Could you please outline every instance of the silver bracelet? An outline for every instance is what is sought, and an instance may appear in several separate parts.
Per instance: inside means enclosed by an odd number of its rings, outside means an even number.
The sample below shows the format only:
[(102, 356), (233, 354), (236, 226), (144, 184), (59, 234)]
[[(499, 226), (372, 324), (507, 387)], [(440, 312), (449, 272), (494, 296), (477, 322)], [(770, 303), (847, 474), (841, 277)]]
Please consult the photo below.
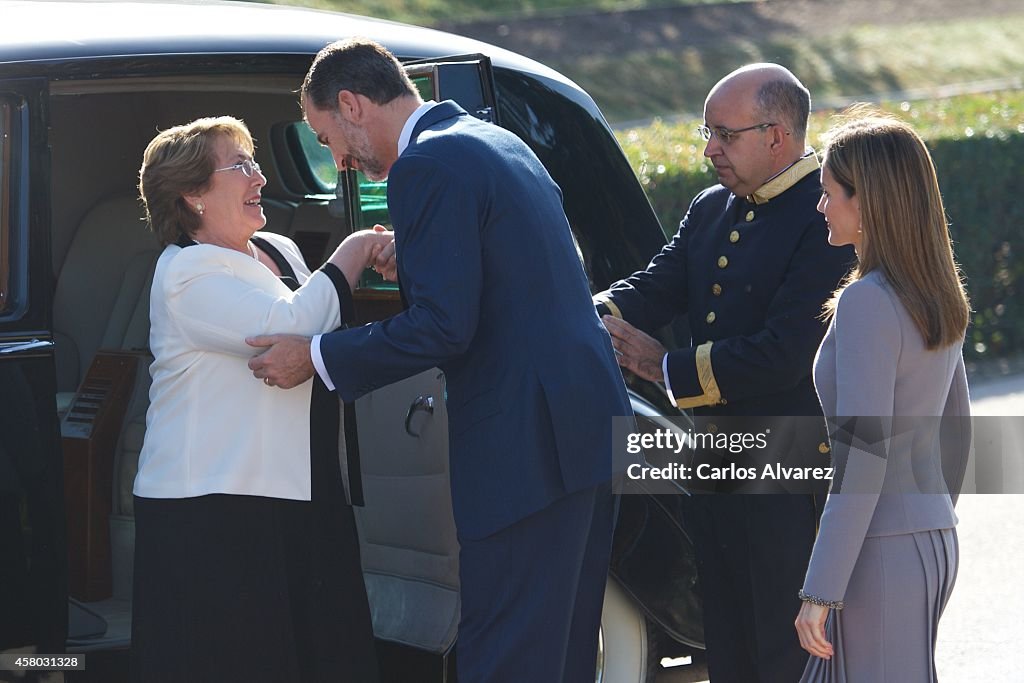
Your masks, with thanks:
[(832, 609), (840, 610), (844, 608), (844, 601), (832, 601), (823, 599), (806, 593), (801, 589), (798, 593), (798, 596), (801, 601)]

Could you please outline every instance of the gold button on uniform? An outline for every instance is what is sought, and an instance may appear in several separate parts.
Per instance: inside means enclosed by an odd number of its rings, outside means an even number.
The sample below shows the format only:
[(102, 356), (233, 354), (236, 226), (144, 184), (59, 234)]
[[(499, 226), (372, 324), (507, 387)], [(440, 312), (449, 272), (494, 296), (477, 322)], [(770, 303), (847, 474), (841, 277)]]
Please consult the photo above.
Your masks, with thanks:
[(707, 433), (715, 434), (718, 432), (718, 428), (716, 424), (714, 423), (709, 423), (707, 429)]
[(712, 285), (712, 291), (713, 295), (718, 296), (720, 296), (722, 292), (722, 288), (720, 284), (716, 283)]
[(729, 236), (729, 241), (732, 243), (737, 243), (740, 239), (740, 234), (738, 230), (733, 230)]
[(821, 442), (818, 447), (819, 452), (822, 454), (827, 454), (830, 452), (830, 448), (827, 443)]
[(717, 262), (718, 267), (723, 269), (727, 267), (728, 263), (728, 257), (724, 256), (720, 256)]
[(746, 213), (745, 218), (746, 221), (749, 222), (753, 221), (755, 216), (754, 211), (751, 210)]
[(712, 311), (707, 314), (706, 319), (706, 323), (710, 324), (714, 322), (716, 318), (716, 314)]

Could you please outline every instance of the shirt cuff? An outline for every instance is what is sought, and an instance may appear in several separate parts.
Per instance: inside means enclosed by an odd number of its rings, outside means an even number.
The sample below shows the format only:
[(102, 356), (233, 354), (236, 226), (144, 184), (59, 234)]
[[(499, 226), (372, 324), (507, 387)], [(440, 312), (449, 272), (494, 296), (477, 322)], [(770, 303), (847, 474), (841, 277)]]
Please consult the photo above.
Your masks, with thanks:
[(676, 404), (676, 400), (672, 391), (668, 369), (668, 352), (663, 357), (662, 367), (664, 383), (666, 392), (669, 399), (674, 406)]
[(312, 336), (310, 349), (312, 362), (317, 373), (320, 378), (326, 386), (329, 391), (335, 391), (335, 387), (325, 367), (320, 350), (320, 342), (321, 334)]

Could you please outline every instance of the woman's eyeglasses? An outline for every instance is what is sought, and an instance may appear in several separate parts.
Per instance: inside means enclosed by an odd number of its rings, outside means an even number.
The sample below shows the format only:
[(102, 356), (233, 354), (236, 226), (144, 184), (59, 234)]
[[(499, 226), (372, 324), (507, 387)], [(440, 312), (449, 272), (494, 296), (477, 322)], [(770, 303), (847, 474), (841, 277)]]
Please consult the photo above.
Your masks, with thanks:
[(240, 162), (224, 168), (216, 169), (213, 172), (229, 171), (234, 170), (240, 170), (247, 177), (252, 177), (257, 172), (261, 172), (260, 165), (252, 159), (247, 159)]

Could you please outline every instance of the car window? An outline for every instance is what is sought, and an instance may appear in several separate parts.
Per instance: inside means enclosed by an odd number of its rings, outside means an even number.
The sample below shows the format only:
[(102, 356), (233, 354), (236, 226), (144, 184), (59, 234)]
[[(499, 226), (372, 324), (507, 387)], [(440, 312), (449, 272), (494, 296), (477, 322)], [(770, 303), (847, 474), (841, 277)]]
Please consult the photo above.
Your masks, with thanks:
[(290, 124), (299, 143), (299, 150), (301, 158), (296, 160), (305, 165), (309, 172), (309, 176), (316, 184), (315, 190), (321, 193), (333, 193), (338, 177), (336, 165), (328, 148), (323, 146), (317, 141), (316, 136), (310, 127), (303, 120)]
[(389, 227), (390, 221), (387, 203), (387, 181), (371, 181), (361, 171), (356, 173), (356, 179), (358, 190), (358, 198), (357, 205), (359, 209), (354, 222), (355, 230), (369, 228), (378, 223)]
[[(354, 230), (367, 229), (379, 224), (391, 229), (389, 213), (387, 203), (387, 181), (373, 181), (366, 177), (361, 171), (354, 172), (355, 180), (355, 185), (358, 189), (354, 204), (353, 226)], [(362, 288), (367, 288), (389, 290), (393, 289), (397, 291), (397, 285), (386, 281), (372, 269), (366, 269), (360, 279), (358, 286)]]
[(11, 252), (10, 206), (11, 188), (11, 145), (12, 141), (11, 120), (11, 104), (0, 99), (0, 316), (8, 310), (12, 298), (10, 290)]

